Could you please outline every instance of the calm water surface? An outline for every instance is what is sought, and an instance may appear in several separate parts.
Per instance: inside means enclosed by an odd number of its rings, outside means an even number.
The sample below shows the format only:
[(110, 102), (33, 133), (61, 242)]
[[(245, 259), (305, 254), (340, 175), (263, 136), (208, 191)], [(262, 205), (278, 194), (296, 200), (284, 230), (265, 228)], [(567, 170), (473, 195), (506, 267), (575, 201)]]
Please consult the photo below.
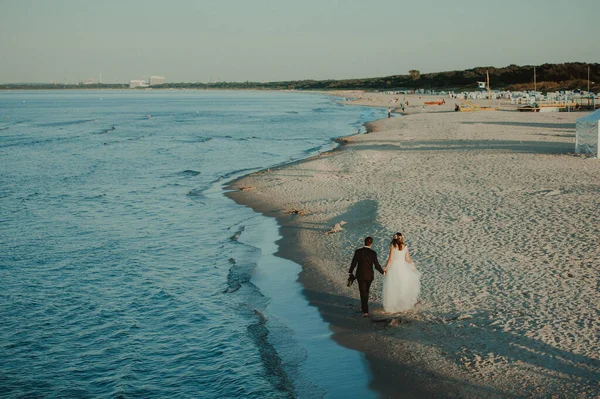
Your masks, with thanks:
[(276, 222), (235, 204), (223, 195), (223, 184), (245, 173), (302, 158), (333, 147), (331, 138), (353, 134), (367, 121), (384, 117), (384, 110), (341, 106), (327, 96), (292, 93), (121, 91), (76, 91), (72, 92), (0, 92), (0, 106), (0, 394), (2, 398), (36, 397), (211, 398), (347, 397), (350, 392), (366, 396), (369, 376), (361, 355), (336, 346), (316, 310), (308, 306), (295, 279), (300, 266), (273, 256), (278, 233)]

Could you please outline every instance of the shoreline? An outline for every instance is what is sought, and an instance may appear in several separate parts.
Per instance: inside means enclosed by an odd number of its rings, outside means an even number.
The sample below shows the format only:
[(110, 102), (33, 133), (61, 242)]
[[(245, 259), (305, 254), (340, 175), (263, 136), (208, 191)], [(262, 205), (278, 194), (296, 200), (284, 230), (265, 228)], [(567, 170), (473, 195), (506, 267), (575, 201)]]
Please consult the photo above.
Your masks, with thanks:
[[(299, 235), (299, 227), (293, 216), (287, 215), (283, 216), (280, 209), (274, 208), (267, 203), (253, 199), (245, 194), (246, 192), (235, 189), (237, 183), (244, 180), (245, 176), (230, 182), (227, 186), (225, 195), (240, 205), (245, 206), (262, 215), (276, 220), (279, 227), (280, 239), (275, 243), (279, 250), (272, 255), (294, 262), (302, 267), (297, 280), (301, 285), (303, 294), (311, 306), (316, 307), (332, 333), (332, 339), (339, 345), (345, 348), (355, 350), (364, 354), (374, 377), (370, 384), (369, 388), (381, 395), (385, 387), (394, 387), (394, 391), (420, 393), (419, 397), (426, 393), (420, 390), (417, 385), (398, 378), (397, 372), (391, 368), (388, 363), (370, 357), (368, 352), (369, 346), (362, 344), (356, 335), (356, 329), (352, 320), (344, 320), (344, 316), (340, 317), (340, 311), (347, 312), (345, 300), (326, 293), (326, 285), (322, 284), (318, 269), (310, 261), (310, 254), (298, 247)], [(341, 149), (342, 144), (338, 147), (322, 154), (327, 154)], [(277, 168), (286, 168), (291, 164), (285, 164)], [(301, 163), (307, 160), (301, 160), (290, 163)], [(363, 324), (361, 331), (361, 335), (365, 333)], [(356, 289), (355, 284), (350, 289)], [(273, 171), (276, 167), (268, 170)], [(265, 171), (254, 173), (265, 173)]]
[[(369, 390), (370, 371), (360, 353), (346, 350), (330, 339), (331, 335), (328, 324), (323, 322), (317, 309), (310, 306), (303, 292), (303, 287), (296, 278), (301, 269), (301, 265), (277, 256), (273, 252), (277, 250), (276, 239), (280, 237), (278, 224), (276, 219), (259, 214), (254, 215), (260, 223), (253, 223), (245, 229), (238, 241), (260, 249), (261, 254), (252, 273), (251, 283), (269, 300), (255, 309), (268, 331), (262, 337), (277, 354), (282, 372), (278, 373), (291, 389), (290, 393), (299, 397), (321, 397), (328, 392), (336, 392), (345, 397), (356, 395), (362, 398), (376, 397), (375, 393)], [(298, 363), (298, 357), (304, 357), (303, 363)], [(267, 360), (267, 365), (273, 364), (273, 360)], [(338, 362), (335, 369), (330, 366)], [(283, 348), (283, 353), (278, 352)]]
[[(298, 278), (311, 305), (316, 307), (333, 332), (333, 339), (341, 345), (364, 353), (374, 376), (369, 387), (384, 397), (419, 397), (437, 395), (452, 397), (475, 397), (540, 396), (566, 392), (553, 385), (542, 389), (548, 381), (556, 381), (562, 374), (563, 362), (545, 359), (563, 356), (587, 364), (587, 370), (572, 369), (582, 387), (578, 394), (584, 398), (595, 394), (586, 381), (598, 377), (597, 360), (576, 344), (574, 353), (549, 347), (543, 335), (533, 331), (534, 340), (524, 331), (512, 336), (509, 328), (500, 324), (501, 335), (485, 320), (496, 318), (493, 306), (475, 296), (480, 315), (456, 297), (461, 291), (454, 280), (440, 291), (448, 291), (450, 305), (440, 304), (431, 289), (426, 290), (424, 300), (414, 311), (396, 315), (384, 315), (378, 300), (378, 284), (373, 284), (372, 319), (364, 320), (359, 317), (356, 287), (346, 288), (344, 278), (351, 251), (366, 233), (374, 236), (381, 263), (385, 262), (386, 235), (398, 228), (387, 226), (393, 217), (380, 194), (371, 199), (355, 190), (354, 185), (369, 184), (359, 172), (353, 172), (352, 163), (385, 169), (389, 163), (404, 161), (378, 160), (392, 149), (398, 150), (412, 162), (422, 162), (412, 171), (409, 164), (402, 164), (410, 178), (418, 179), (419, 168), (445, 166), (461, 174), (457, 167), (472, 166), (471, 177), (477, 182), (477, 167), (491, 162), (477, 155), (487, 152), (500, 163), (528, 161), (528, 155), (535, 158), (535, 171), (544, 175), (537, 165), (567, 161), (574, 164), (590, 161), (555, 154), (564, 154), (566, 138), (552, 130), (566, 129), (566, 124), (559, 121), (565, 118), (571, 123), (575, 115), (532, 116), (515, 113), (452, 113), (442, 107), (420, 113), (421, 104), (411, 105), (407, 116), (370, 122), (367, 127), (368, 133), (339, 140), (344, 144), (329, 152), (274, 169), (254, 173), (231, 182), (226, 195), (238, 203), (277, 220), (282, 238), (277, 243), (279, 251), (275, 254), (303, 266)], [(427, 239), (437, 239), (439, 235), (462, 237), (462, 231), (450, 228), (455, 224), (466, 228), (484, 216), (466, 213), (443, 225), (426, 214), (411, 215), (413, 225), (408, 242), (416, 242), (417, 252), (412, 255), (426, 271), (424, 285), (443, 279), (435, 269), (437, 262), (443, 263), (434, 245), (419, 245)], [(468, 340), (474, 337), (483, 341), (496, 338), (504, 342), (490, 351), (491, 358), (481, 360), (485, 354), (469, 346)], [(519, 341), (545, 355), (532, 360), (507, 349)], [(332, 224), (343, 220), (349, 223), (340, 234), (323, 235)], [(541, 360), (547, 375), (534, 375), (526, 361), (536, 364)], [(448, 162), (448, 147), (453, 148), (466, 164)], [(439, 343), (440, 338), (449, 335), (461, 344)], [(459, 127), (453, 136), (445, 132), (444, 123), (453, 128), (457, 122)], [(502, 286), (495, 280), (490, 289), (495, 295)], [(489, 142), (486, 128), (497, 134)], [(401, 205), (410, 207), (410, 198), (401, 199)], [(522, 154), (524, 144), (535, 147)], [(379, 106), (385, 107), (386, 98), (379, 98)], [(457, 257), (466, 262), (464, 253), (456, 253)], [(493, 248), (492, 243), (484, 242), (483, 247)], [(590, 169), (596, 172), (598, 166), (589, 164)], [(597, 250), (589, 255), (593, 259), (598, 256)], [(478, 262), (478, 257), (471, 257), (468, 262)], [(491, 183), (498, 184), (498, 178), (494, 175)], [(373, 187), (378, 195), (384, 190)], [(512, 190), (518, 196), (528, 194)], [(423, 157), (433, 159), (423, 164)], [(457, 182), (471, 189), (471, 184)], [(529, 258), (526, 252), (518, 258)], [(507, 126), (518, 132), (504, 130)], [(433, 197), (432, 202), (445, 199)], [(374, 161), (364, 158), (367, 153)], [(555, 190), (547, 190), (554, 197)], [(417, 190), (412, 195), (423, 195)], [(522, 341), (527, 336), (531, 341)]]
[[(402, 398), (431, 396), (443, 391), (453, 396), (452, 392), (458, 390), (443, 382), (435, 384), (431, 387), (423, 386), (423, 378), (413, 378), (415, 372), (408, 365), (403, 366), (380, 357), (372, 344), (364, 343), (365, 338), (373, 340), (370, 322), (366, 320), (358, 327), (354, 324), (355, 320), (346, 318), (350, 304), (346, 298), (327, 294), (328, 285), (322, 281), (328, 277), (321, 275), (318, 268), (311, 263), (311, 254), (297, 245), (300, 240), (299, 233), (300, 226), (293, 213), (282, 213), (281, 209), (274, 207), (267, 202), (253, 198), (241, 183), (250, 176), (268, 173), (301, 164), (342, 151), (351, 141), (353, 137), (378, 132), (378, 122), (388, 119), (384, 118), (364, 123), (365, 132), (333, 139), (339, 146), (314, 156), (265, 169), (235, 179), (225, 185), (225, 195), (233, 201), (262, 215), (276, 220), (281, 237), (276, 243), (278, 250), (272, 255), (294, 262), (302, 267), (297, 280), (303, 288), (302, 293), (310, 304), (318, 309), (320, 315), (331, 331), (333, 341), (345, 348), (361, 352), (365, 357), (372, 374), (372, 379), (368, 387), (380, 397), (392, 397), (399, 392)], [(382, 104), (354, 104), (351, 105), (385, 108)], [(381, 325), (376, 328), (384, 328), (389, 321), (385, 319), (375, 322)], [(431, 375), (427, 377), (430, 382), (439, 376)], [(356, 284), (349, 289), (356, 291)], [(398, 378), (400, 369), (402, 378)], [(313, 93), (329, 95), (328, 93)], [(356, 311), (357, 316), (362, 312)]]
[[(377, 331), (383, 328), (391, 321), (385, 318), (375, 321), (347, 318), (349, 313), (361, 314), (358, 308), (353, 312), (351, 306), (356, 307), (345, 298), (327, 293), (329, 286), (324, 282), (327, 276), (321, 274), (311, 261), (311, 254), (297, 245), (300, 240), (299, 232), (300, 226), (294, 214), (282, 213), (281, 209), (273, 206), (267, 202), (252, 198), (240, 183), (250, 176), (263, 174), (311, 161), (343, 150), (353, 137), (378, 132), (377, 122), (386, 120), (386, 118), (365, 123), (366, 132), (334, 139), (340, 146), (318, 155), (269, 168), (240, 177), (228, 183), (225, 188), (225, 195), (240, 205), (245, 206), (262, 215), (277, 220), (281, 237), (276, 243), (278, 250), (273, 255), (293, 262), (301, 266), (301, 271), (298, 275), (298, 281), (303, 288), (302, 293), (310, 304), (318, 309), (320, 315), (331, 331), (334, 342), (345, 348), (358, 351), (364, 355), (372, 374), (372, 379), (368, 387), (379, 396), (392, 398), (399, 393), (399, 397), (404, 398), (432, 396), (444, 391), (450, 397), (459, 393), (459, 389), (444, 381), (433, 383), (439, 376), (427, 373), (427, 379), (431, 385), (427, 386), (422, 378), (415, 378), (416, 371), (408, 365), (402, 365), (381, 357), (378, 349), (367, 340), (373, 340), (373, 323)], [(378, 306), (370, 299), (370, 307)], [(357, 291), (356, 284), (348, 290)], [(384, 261), (379, 253), (380, 262)], [(382, 107), (378, 105), (370, 105), (374, 107)]]

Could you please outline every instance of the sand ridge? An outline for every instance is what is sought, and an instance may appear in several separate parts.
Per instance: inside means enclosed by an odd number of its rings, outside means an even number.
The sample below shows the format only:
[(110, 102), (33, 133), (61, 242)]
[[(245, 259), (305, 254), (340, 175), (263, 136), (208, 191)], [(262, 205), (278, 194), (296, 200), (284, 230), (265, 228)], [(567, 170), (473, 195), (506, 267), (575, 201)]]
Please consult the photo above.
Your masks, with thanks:
[[(343, 149), (264, 173), (253, 174), (235, 183), (236, 187), (253, 187), (243, 195), (268, 205), (279, 219), (296, 226), (296, 240), (307, 259), (303, 262), (306, 288), (325, 294), (332, 310), (328, 316), (321, 305), (322, 313), (347, 346), (353, 347), (352, 340), (367, 340), (353, 346), (365, 352), (369, 360), (397, 368), (425, 387), (428, 394), (444, 389), (444, 396), (479, 397), (483, 394), (494, 397), (596, 397), (600, 395), (600, 212), (600, 161), (571, 155), (574, 147), (574, 121), (582, 113), (452, 112), (453, 102), (423, 111), (422, 98), (411, 97), (406, 115), (371, 123), (372, 133), (349, 137)], [(388, 241), (396, 230), (405, 233), (412, 256), (423, 275), (421, 300), (413, 311), (387, 316), (378, 304), (382, 280), (378, 275), (373, 285), (373, 321), (366, 322), (357, 317), (358, 289), (343, 285), (352, 252), (366, 235), (372, 235), (382, 263), (386, 261)], [(403, 396), (376, 375), (374, 387), (388, 397)], [(370, 93), (372, 106), (389, 104), (390, 97)], [(334, 224), (345, 221), (342, 232), (325, 234)], [(286, 214), (289, 209), (302, 210), (302, 214)]]

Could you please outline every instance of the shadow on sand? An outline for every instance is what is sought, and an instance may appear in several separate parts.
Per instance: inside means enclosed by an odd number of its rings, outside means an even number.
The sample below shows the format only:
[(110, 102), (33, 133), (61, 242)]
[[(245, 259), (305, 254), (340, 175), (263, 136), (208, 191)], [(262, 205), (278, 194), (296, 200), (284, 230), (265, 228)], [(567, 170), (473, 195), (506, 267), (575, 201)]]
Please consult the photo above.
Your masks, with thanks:
[(561, 124), (553, 123), (526, 122), (502, 121), (485, 121), (483, 122), (471, 121), (460, 122), (466, 125), (473, 125), (484, 124), (491, 125), (510, 126), (531, 128), (554, 129), (566, 129), (575, 132), (575, 123), (565, 123)]
[(401, 152), (406, 151), (472, 151), (491, 150), (522, 153), (543, 154), (566, 154), (574, 151), (574, 143), (556, 142), (528, 141), (502, 140), (448, 140), (438, 141), (432, 140), (430, 141), (406, 141), (401, 143), (401, 145), (390, 145), (384, 142), (379, 143), (373, 142), (367, 142), (355, 145), (352, 149), (362, 150), (397, 151)]
[[(543, 373), (544, 369), (566, 374), (569, 381), (578, 380), (592, 387), (600, 381), (600, 361), (557, 348), (515, 332), (505, 332), (489, 323), (492, 322), (485, 313), (474, 315), (470, 319), (462, 321), (450, 318), (446, 315), (433, 315), (434, 321), (418, 321), (410, 320), (402, 314), (386, 315), (365, 320), (360, 317), (358, 300), (350, 297), (329, 294), (306, 289), (304, 293), (312, 305), (318, 308), (324, 320), (332, 325), (335, 340), (346, 347), (357, 349), (349, 337), (358, 325), (370, 332), (395, 329), (397, 333), (401, 334), (403, 324), (409, 323), (414, 324), (419, 322), (424, 330), (433, 323), (445, 326), (448, 330), (446, 337), (460, 329), (461, 346), (465, 347), (467, 352), (484, 354), (491, 352), (506, 359), (510, 363), (521, 362), (535, 373)], [(514, 397), (515, 393), (501, 391), (483, 384), (475, 385), (427, 370), (396, 364), (374, 354), (366, 356), (376, 377), (369, 387), (383, 393), (388, 397), (455, 397), (467, 390), (469, 397)], [(447, 357), (463, 367), (460, 359), (465, 353), (455, 353), (456, 343), (443, 339), (433, 344), (442, 351), (448, 353)], [(424, 335), (417, 335), (414, 341), (426, 346), (433, 343)], [(386, 338), (394, 339), (394, 334), (386, 334)], [(389, 391), (390, 387), (395, 387), (395, 391)]]
[[(560, 372), (567, 382), (579, 382), (593, 387), (600, 379), (600, 361), (563, 350), (528, 337), (522, 332), (506, 332), (491, 323), (495, 321), (483, 310), (462, 321), (455, 315), (423, 313), (421, 317), (409, 317), (405, 314), (382, 315), (381, 305), (372, 304), (373, 318), (361, 318), (355, 285), (347, 289), (348, 295), (327, 294), (328, 286), (315, 276), (315, 271), (301, 256), (292, 254), (288, 251), (287, 255), (282, 253), (276, 256), (289, 257), (304, 266), (300, 275), (303, 291), (311, 306), (317, 307), (322, 318), (329, 324), (336, 342), (345, 347), (364, 352), (374, 377), (368, 387), (388, 398), (459, 397), (488, 398), (512, 398), (518, 396), (515, 392), (500, 390), (492, 385), (494, 376), (482, 376), (478, 370), (468, 371), (461, 357), (473, 359), (475, 355), (481, 356), (485, 362), (488, 353), (493, 353), (497, 361), (515, 363), (514, 368), (527, 371), (532, 374), (551, 373), (550, 377), (559, 383)], [(345, 234), (334, 237), (341, 247), (351, 248), (358, 247), (365, 234), (371, 234), (375, 237), (384, 237), (390, 233), (377, 222), (378, 204), (377, 200), (364, 200), (353, 205), (344, 213), (335, 217), (325, 224), (304, 222), (295, 218), (282, 218), (281, 232), (285, 242), (279, 243), (280, 248), (295, 248), (298, 232), (307, 229), (323, 232), (334, 223), (344, 220), (353, 221), (345, 227)], [(386, 342), (398, 341), (397, 351), (402, 350), (402, 342), (407, 342), (408, 336), (402, 334), (403, 326), (410, 322), (411, 332), (423, 330), (423, 334), (409, 334), (413, 342), (426, 347), (432, 346), (445, 353), (444, 357), (477, 378), (477, 383), (468, 382), (462, 379), (436, 372), (434, 367), (399, 364), (377, 348), (377, 342), (371, 342), (380, 338)], [(376, 240), (376, 251), (383, 255), (388, 240)], [(394, 349), (386, 345), (383, 350)], [(458, 353), (457, 348), (466, 348)], [(432, 329), (433, 334), (425, 332)]]

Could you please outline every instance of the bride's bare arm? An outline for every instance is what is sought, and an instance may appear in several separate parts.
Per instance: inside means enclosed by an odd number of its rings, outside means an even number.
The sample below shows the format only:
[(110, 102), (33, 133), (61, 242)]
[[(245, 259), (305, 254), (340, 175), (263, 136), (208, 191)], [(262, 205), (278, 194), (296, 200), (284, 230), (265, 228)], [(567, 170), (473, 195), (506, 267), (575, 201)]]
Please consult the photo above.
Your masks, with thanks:
[(393, 246), (390, 246), (390, 251), (388, 259), (386, 265), (384, 269), (384, 275), (387, 271), (387, 269), (390, 264), (391, 264), (393, 255)]

